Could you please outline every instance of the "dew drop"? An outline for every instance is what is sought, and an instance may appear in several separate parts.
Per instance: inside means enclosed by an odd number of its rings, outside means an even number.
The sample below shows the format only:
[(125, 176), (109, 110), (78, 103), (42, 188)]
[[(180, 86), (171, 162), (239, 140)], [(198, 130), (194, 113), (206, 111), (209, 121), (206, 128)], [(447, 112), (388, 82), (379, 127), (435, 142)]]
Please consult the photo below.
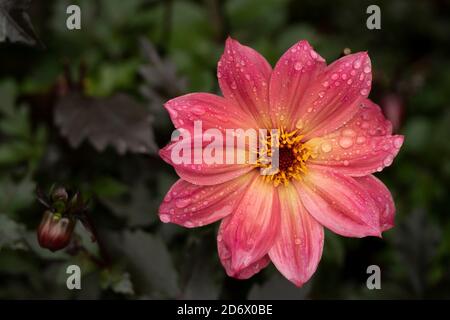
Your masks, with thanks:
[(300, 62), (296, 62), (294, 66), (294, 69), (298, 71), (300, 71), (302, 68), (302, 64)]
[(359, 144), (363, 144), (366, 140), (367, 139), (363, 136), (359, 136), (358, 138), (357, 136), (356, 143)]
[(356, 136), (356, 132), (353, 129), (347, 128), (343, 130), (342, 133), (343, 136), (352, 137)]
[(300, 120), (298, 120), (295, 126), (296, 126), (296, 128), (300, 130), (304, 128), (304, 122), (301, 118)]
[(348, 166), (349, 165), (349, 161), (348, 160), (344, 160), (343, 162), (344, 166)]
[(392, 164), (393, 160), (393, 159), (392, 155), (388, 155), (383, 161), (383, 164), (386, 166), (388, 166)]
[(334, 73), (331, 77), (332, 80), (337, 80), (338, 78), (338, 74)]
[(346, 136), (339, 138), (339, 144), (342, 148), (346, 149), (351, 147), (353, 144), (353, 139), (349, 137), (344, 137)]
[(233, 81), (231, 85), (232, 90), (233, 89), (237, 89), (237, 87), (236, 82)]
[(364, 69), (364, 73), (366, 73), (366, 74), (370, 72), (371, 71), (371, 67), (370, 66), (366, 66)]
[(200, 108), (195, 108), (191, 111), (195, 114), (200, 116), (201, 115), (205, 114), (206, 112), (204, 108), (198, 107)]
[(403, 143), (403, 139), (401, 137), (397, 137), (396, 139), (395, 137), (394, 144), (394, 145), (397, 149), (401, 147)]
[(319, 97), (322, 98), (324, 97), (325, 93), (324, 91), (320, 91), (318, 94)]
[(171, 220), (169, 215), (165, 214), (162, 214), (159, 216), (161, 221), (164, 223), (169, 223), (170, 221)]
[(326, 142), (321, 145), (321, 150), (326, 153), (330, 152), (332, 149), (332, 145), (330, 143)]
[(355, 60), (353, 64), (353, 68), (358, 69), (361, 67), (361, 61), (359, 60)]
[(180, 198), (182, 199), (178, 199), (175, 201), (175, 205), (179, 208), (183, 208), (187, 206), (191, 203), (191, 199), (189, 198)]
[(318, 57), (317, 53), (313, 50), (311, 50), (310, 53), (311, 58), (315, 59), (319, 58)]
[(361, 95), (366, 96), (368, 94), (368, 90), (364, 88), (365, 89), (361, 89), (360, 92)]

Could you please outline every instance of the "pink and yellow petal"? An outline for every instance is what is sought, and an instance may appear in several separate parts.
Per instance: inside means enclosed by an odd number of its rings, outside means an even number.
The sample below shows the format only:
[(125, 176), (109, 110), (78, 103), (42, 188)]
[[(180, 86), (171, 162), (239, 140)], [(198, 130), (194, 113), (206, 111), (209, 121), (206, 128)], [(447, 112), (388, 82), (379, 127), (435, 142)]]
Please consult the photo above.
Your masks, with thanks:
[(240, 196), (246, 189), (252, 180), (256, 178), (257, 173), (249, 173), (249, 174), (222, 184), (208, 186), (196, 185), (180, 179), (173, 185), (167, 193), (159, 209), (159, 218), (165, 223), (169, 222), (181, 225), (189, 228), (203, 226), (219, 220), (231, 214), (235, 209)]
[(361, 184), (351, 177), (343, 175), (333, 170), (310, 165), (307, 173), (302, 181), (295, 183), (303, 204), (309, 213), (321, 224), (336, 233), (344, 236), (351, 237), (380, 236), (381, 232), (379, 221), (379, 210), (375, 202), (366, 189), (361, 186)]
[(290, 126), (289, 121), (299, 109), (304, 108), (301, 103), (305, 96), (307, 88), (314, 82), (319, 74), (325, 69), (326, 65), (325, 60), (317, 53), (314, 50), (307, 41), (300, 41), (287, 50), (279, 60), (274, 69), (270, 81), (269, 96), (271, 109), (270, 112), (273, 126), (277, 128)]
[(245, 129), (257, 127), (256, 123), (253, 118), (240, 108), (231, 103), (224, 98), (219, 96), (207, 93), (191, 93), (172, 99), (165, 104), (165, 107), (168, 111), (175, 128), (184, 128), (193, 133), (194, 121), (201, 121), (203, 130), (214, 128), (223, 131), (228, 128), (232, 129), (239, 128)]
[(279, 231), (280, 217), (280, 206), (278, 194), (270, 184), (264, 182), (261, 177), (256, 177), (241, 196), (237, 206), (233, 214), (222, 221), (218, 235), (218, 245), (219, 255), (228, 275), (236, 277), (249, 267), (258, 271), (262, 267), (261, 260), (265, 257), (272, 246)]
[(395, 210), (395, 204), (393, 200), (392, 195), (385, 185), (378, 179), (372, 175), (361, 177), (354, 178), (370, 195), (375, 202), (378, 208), (379, 214), (379, 220), (381, 231), (386, 231), (394, 226)]
[(385, 167), (391, 165), (403, 142), (403, 136), (397, 135), (391, 137), (392, 129), (392, 125), (383, 115), (380, 108), (370, 100), (366, 99), (360, 104), (358, 113), (352, 119), (339, 129), (323, 137), (313, 139), (305, 143), (313, 153), (313, 157), (309, 161), (314, 164), (333, 168), (344, 174), (354, 176), (362, 176), (381, 170)]
[[(225, 269), (228, 276), (238, 279), (247, 279), (259, 272), (266, 267), (267, 267), (271, 260), (267, 254), (261, 258), (253, 262), (247, 266), (239, 269), (233, 269), (232, 264), (231, 266), (232, 260), (231, 258), (232, 256), (231, 252), (228, 248), (223, 241), (223, 230), (220, 226), (218, 233), (217, 239), (218, 251), (219, 258), (222, 264)], [(226, 222), (223, 220), (222, 224)], [(223, 219), (225, 220), (229, 218)]]
[(369, 56), (364, 52), (346, 56), (336, 61), (327, 67), (316, 79), (312, 85), (310, 85), (301, 102), (291, 119), (293, 125), (292, 129), (298, 128), (305, 136), (306, 140), (326, 134), (337, 129), (352, 118), (358, 111), (359, 105), (369, 94), (371, 87), (371, 66)]
[(297, 286), (301, 286), (309, 280), (316, 270), (322, 254), (324, 239), (324, 231), (322, 225), (317, 222), (307, 211), (301, 201), (297, 189), (292, 185), (278, 189), (281, 208), (281, 218), (280, 231), (274, 244), (269, 253), (270, 258), (276, 267), (286, 278)]
[(224, 53), (218, 63), (217, 74), (221, 90), (225, 98), (258, 121), (261, 127), (269, 121), (268, 113), (269, 109), (268, 87), (272, 69), (268, 62), (256, 51), (249, 47), (240, 44), (238, 41), (228, 38), (226, 42)]
[[(217, 161), (205, 152), (207, 146), (209, 142), (202, 141), (198, 146), (194, 143), (196, 137), (200, 139), (202, 137), (194, 136), (169, 143), (168, 145), (159, 151), (159, 154), (164, 161), (173, 166), (179, 176), (183, 179), (193, 184), (202, 185), (212, 185), (221, 184), (239, 177), (249, 172), (254, 169), (253, 165), (245, 163), (245, 160), (250, 160), (249, 151), (241, 148), (229, 148), (225, 145), (217, 149), (219, 157)], [(235, 156), (232, 163), (228, 163), (226, 158), (227, 154), (231, 154), (232, 151)], [(244, 161), (237, 162), (237, 158), (242, 158)]]

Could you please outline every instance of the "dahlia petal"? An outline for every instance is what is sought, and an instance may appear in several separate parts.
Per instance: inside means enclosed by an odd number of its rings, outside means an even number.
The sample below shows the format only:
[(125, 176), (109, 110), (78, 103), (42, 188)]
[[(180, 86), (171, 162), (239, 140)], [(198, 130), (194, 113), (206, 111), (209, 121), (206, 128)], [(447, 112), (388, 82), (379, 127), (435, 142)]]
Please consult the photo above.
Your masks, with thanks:
[(274, 245), (269, 252), (270, 258), (276, 267), (283, 275), (297, 286), (301, 286), (308, 281), (315, 271), (321, 258), (324, 240), (324, 231), (322, 226), (307, 212), (300, 199), (297, 189), (293, 185), (283, 188), (278, 188), (281, 208), (281, 219), (280, 232), (276, 240)]
[(238, 277), (243, 273), (247, 274), (248, 270), (244, 272), (249, 266), (256, 272), (265, 265), (261, 263), (261, 259), (266, 255), (273, 244), (279, 230), (280, 216), (280, 206), (277, 193), (271, 185), (263, 181), (261, 177), (254, 179), (247, 189), (241, 196), (239, 200), (238, 205), (232, 215), (224, 219), (221, 224), (218, 235), (218, 245), (219, 255), (228, 275), (234, 277)]
[(184, 128), (192, 132), (194, 128), (194, 121), (202, 121), (202, 126), (203, 130), (214, 128), (221, 130), (228, 128), (242, 128), (244, 129), (257, 127), (256, 122), (247, 114), (242, 110), (222, 97), (213, 94), (205, 93), (191, 93), (175, 98), (167, 102), (164, 106), (168, 111), (175, 128)]
[[(239, 279), (247, 279), (251, 277), (255, 274), (259, 272), (266, 267), (270, 262), (270, 258), (266, 253), (262, 258), (239, 270), (233, 270), (231, 263), (231, 254), (229, 250), (223, 241), (223, 228), (220, 227), (218, 233), (217, 239), (218, 249), (218, 254), (222, 264), (226, 271), (227, 275)], [(230, 218), (225, 218), (221, 225), (225, 223), (225, 220), (228, 220)]]
[(314, 50), (307, 41), (304, 40), (297, 43), (287, 50), (279, 60), (274, 69), (270, 81), (269, 94), (272, 122), (275, 128), (284, 127), (289, 127), (289, 120), (296, 111), (301, 106), (300, 101), (304, 98), (307, 88), (326, 67), (325, 60), (318, 54)]
[[(178, 175), (183, 179), (193, 184), (202, 185), (214, 185), (223, 183), (232, 180), (245, 174), (255, 168), (251, 165), (247, 164), (241, 164), (237, 162), (227, 164), (225, 157), (221, 163), (206, 163), (203, 152), (207, 143), (204, 143), (199, 146), (194, 146), (192, 141), (195, 137), (187, 141), (172, 142), (162, 149), (159, 152), (160, 157), (169, 164), (173, 166)], [(176, 147), (189, 149), (191, 154), (189, 162), (176, 162), (173, 158), (173, 152)], [(222, 152), (224, 158), (227, 153), (233, 152), (237, 158), (239, 155), (244, 154), (243, 157), (248, 157), (248, 151), (236, 148), (228, 149), (223, 145)]]
[(240, 197), (239, 196), (259, 173), (255, 172), (222, 184), (210, 186), (195, 185), (181, 179), (174, 184), (167, 193), (159, 209), (159, 216), (161, 220), (166, 223), (170, 222), (190, 228), (197, 227), (209, 224), (223, 218), (232, 213)]
[(310, 165), (308, 172), (302, 181), (295, 184), (298, 189), (302, 202), (309, 213), (321, 224), (338, 234), (349, 237), (380, 236), (381, 232), (379, 222), (379, 211), (375, 202), (366, 189), (352, 177), (346, 176), (332, 170)]
[(392, 130), (392, 125), (383, 115), (379, 106), (367, 99), (362, 104), (357, 114), (347, 123), (337, 130), (323, 137), (312, 139), (305, 144), (313, 151), (313, 156), (309, 161), (314, 164), (333, 168), (344, 174), (354, 176), (363, 176), (377, 171), (381, 171), (384, 167), (391, 165), (403, 142), (403, 136), (397, 135), (391, 136)]
[(362, 187), (365, 188), (374, 200), (378, 208), (379, 212), (379, 219), (380, 227), (382, 231), (386, 231), (394, 226), (395, 208), (395, 204), (393, 200), (392, 195), (386, 186), (379, 179), (372, 175), (367, 176), (354, 178), (358, 182), (359, 182)]
[(305, 139), (321, 136), (337, 129), (352, 118), (358, 110), (359, 103), (367, 97), (371, 88), (371, 65), (369, 57), (365, 52), (344, 56), (330, 65), (317, 77), (313, 84), (309, 87), (302, 100), (293, 117), (295, 126), (305, 134)]
[(221, 90), (225, 98), (236, 105), (249, 114), (263, 123), (268, 121), (268, 113), (269, 109), (268, 96), (268, 85), (272, 69), (268, 62), (256, 51), (249, 47), (240, 44), (238, 41), (228, 38), (226, 42), (224, 53), (218, 63), (217, 74)]

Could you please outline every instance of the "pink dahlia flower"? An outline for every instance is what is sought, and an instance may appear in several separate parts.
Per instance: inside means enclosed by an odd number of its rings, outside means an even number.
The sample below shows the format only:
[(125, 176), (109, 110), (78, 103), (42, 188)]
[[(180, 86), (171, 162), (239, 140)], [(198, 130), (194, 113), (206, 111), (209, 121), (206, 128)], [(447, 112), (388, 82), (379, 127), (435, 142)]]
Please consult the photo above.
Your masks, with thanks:
[(192, 93), (170, 100), (165, 105), (176, 128), (194, 132), (194, 121), (201, 120), (204, 130), (214, 128), (223, 131), (230, 128), (279, 129), (279, 169), (276, 174), (265, 176), (260, 174), (261, 163), (225, 164), (179, 164), (171, 158), (172, 142), (160, 151), (161, 158), (173, 166), (181, 178), (171, 187), (159, 209), (160, 220), (188, 227), (199, 227), (222, 219), (217, 238), (219, 257), (228, 275), (241, 279), (249, 278), (272, 262), (283, 275), (297, 286), (303, 285), (314, 274), (322, 254), (324, 239), (324, 227), (340, 235), (348, 237), (380, 236), (382, 232), (393, 226), (395, 207), (391, 194), (384, 184), (372, 174), (392, 164), (404, 140), (403, 136), (392, 134), (392, 125), (383, 115), (378, 105), (368, 99), (372, 79), (370, 58), (366, 52), (348, 55), (327, 66), (325, 60), (305, 41), (298, 42), (283, 55), (273, 69), (258, 52), (230, 38), (226, 42), (225, 50), (218, 64), (217, 76), (223, 97), (206, 93)]

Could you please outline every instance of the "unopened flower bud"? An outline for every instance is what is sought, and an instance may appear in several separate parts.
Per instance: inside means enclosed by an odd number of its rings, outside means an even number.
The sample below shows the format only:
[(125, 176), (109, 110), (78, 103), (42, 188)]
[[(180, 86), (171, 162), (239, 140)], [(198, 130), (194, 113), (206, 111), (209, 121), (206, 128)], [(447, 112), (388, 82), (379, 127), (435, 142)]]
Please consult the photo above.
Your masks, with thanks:
[(48, 210), (44, 214), (43, 218), (40, 225), (38, 229), (38, 241), (41, 247), (46, 248), (52, 251), (56, 251), (65, 248), (69, 243), (71, 239), (73, 232), (75, 226), (76, 220), (72, 218), (63, 216), (58, 213), (54, 213)]
[(64, 201), (64, 202), (68, 200), (68, 194), (64, 187), (57, 187), (53, 192), (51, 196), (53, 201)]

